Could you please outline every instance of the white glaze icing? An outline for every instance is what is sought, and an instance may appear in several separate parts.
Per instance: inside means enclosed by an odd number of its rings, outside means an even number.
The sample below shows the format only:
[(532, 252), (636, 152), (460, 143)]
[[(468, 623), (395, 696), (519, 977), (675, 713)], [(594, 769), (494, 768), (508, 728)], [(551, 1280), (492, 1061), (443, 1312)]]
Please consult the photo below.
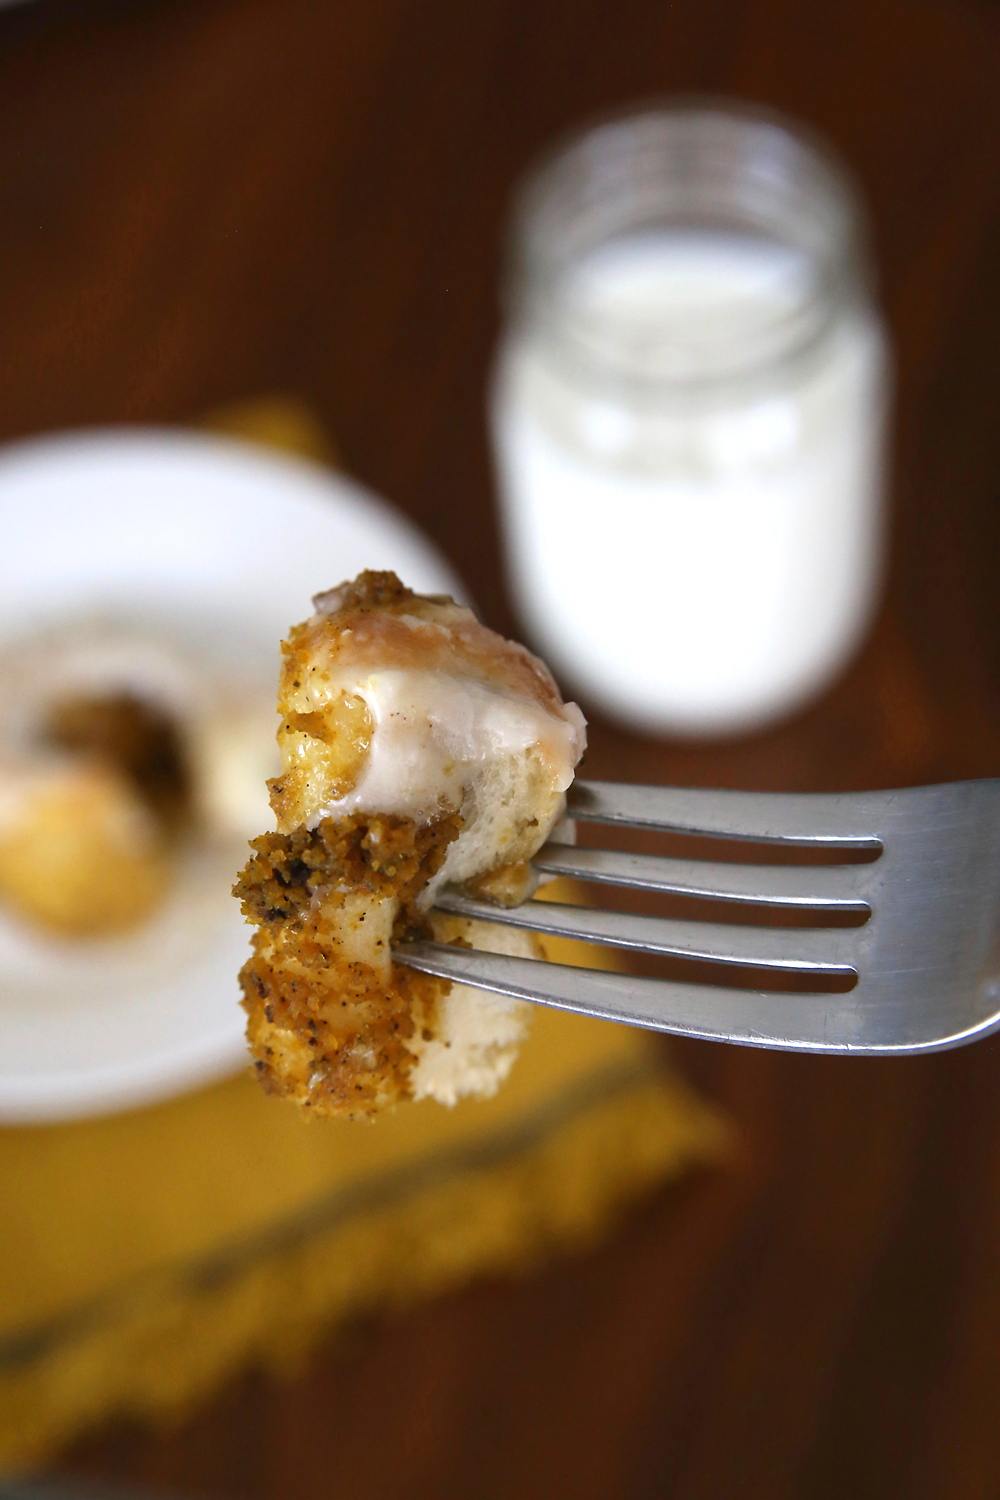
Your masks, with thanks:
[(569, 785), (585, 743), (585, 720), (576, 704), (563, 705), (555, 715), (531, 700), (497, 690), (473, 678), (448, 673), (407, 669), (385, 671), (333, 684), (334, 693), (344, 691), (362, 696), (372, 716), (374, 729), (365, 770), (350, 794), (319, 809), (308, 822), (313, 827), (325, 817), (360, 811), (375, 811), (417, 818), (428, 817), (443, 806), (459, 807), (468, 783), (488, 772), (490, 764), (537, 749), (551, 769), (553, 791), (563, 793)]

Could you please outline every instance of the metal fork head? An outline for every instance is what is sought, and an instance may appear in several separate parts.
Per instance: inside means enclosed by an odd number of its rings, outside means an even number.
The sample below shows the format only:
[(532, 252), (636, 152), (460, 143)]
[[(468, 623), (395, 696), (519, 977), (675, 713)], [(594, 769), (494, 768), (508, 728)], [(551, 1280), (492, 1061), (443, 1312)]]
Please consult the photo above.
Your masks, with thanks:
[(871, 913), (863, 925), (852, 928), (759, 928), (627, 915), (533, 902), (508, 911), (447, 893), (438, 904), (451, 912), (629, 948), (771, 969), (858, 977), (847, 994), (750, 991), (575, 968), (425, 942), (397, 948), (396, 959), (461, 982), (589, 1014), (698, 1037), (813, 1052), (911, 1053), (955, 1047), (1000, 1028), (1000, 781), (992, 780), (875, 793), (804, 796), (621, 786), (578, 782), (570, 794), (570, 813), (577, 819), (774, 844), (878, 852), (874, 862), (850, 865), (784, 867), (644, 857), (549, 844), (536, 859), (542, 871), (742, 903)]

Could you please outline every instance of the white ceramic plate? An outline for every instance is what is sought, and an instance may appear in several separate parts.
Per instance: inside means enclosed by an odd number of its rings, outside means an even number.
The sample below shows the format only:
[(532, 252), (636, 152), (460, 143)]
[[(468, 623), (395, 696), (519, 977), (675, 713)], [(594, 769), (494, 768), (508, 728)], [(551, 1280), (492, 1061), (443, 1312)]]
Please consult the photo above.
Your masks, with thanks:
[[(0, 454), (0, 651), (16, 636), (62, 619), (109, 613), (140, 621), (193, 619), (213, 636), (204, 645), (239, 657), (241, 670), (276, 683), (279, 639), (292, 622), (308, 614), (310, 595), (366, 568), (391, 568), (419, 591), (461, 593), (457, 580), (428, 541), (387, 504), (322, 469), (227, 440), (171, 432), (123, 430), (64, 436), (15, 445)], [(192, 857), (172, 905), (140, 933), (95, 944), (62, 944), (30, 933), (0, 914), (0, 1121), (43, 1121), (107, 1112), (156, 1100), (240, 1068), (246, 1059), (236, 974), (247, 952), (248, 931), (229, 892), (236, 865), (204, 852)]]

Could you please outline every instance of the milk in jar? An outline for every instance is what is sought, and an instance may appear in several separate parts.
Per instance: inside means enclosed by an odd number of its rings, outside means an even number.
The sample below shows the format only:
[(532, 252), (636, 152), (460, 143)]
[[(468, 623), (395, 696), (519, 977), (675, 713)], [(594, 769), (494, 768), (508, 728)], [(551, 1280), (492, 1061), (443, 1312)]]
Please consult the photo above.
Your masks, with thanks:
[(563, 150), (528, 184), (515, 225), (511, 305), (492, 390), (491, 414), (510, 582), (529, 636), (571, 689), (625, 723), (685, 734), (739, 732), (789, 712), (825, 686), (849, 658), (870, 623), (881, 574), (887, 364), (884, 335), (867, 286), (857, 200), (842, 173), (813, 146), (768, 116), (689, 107), (610, 122)]

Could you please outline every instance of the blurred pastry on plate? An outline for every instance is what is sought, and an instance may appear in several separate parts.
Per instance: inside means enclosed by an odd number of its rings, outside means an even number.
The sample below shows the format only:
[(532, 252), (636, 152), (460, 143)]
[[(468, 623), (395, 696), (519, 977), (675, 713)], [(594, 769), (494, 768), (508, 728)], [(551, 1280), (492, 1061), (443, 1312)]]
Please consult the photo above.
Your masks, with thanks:
[(392, 962), (391, 942), (416, 933), (511, 952), (541, 955), (534, 936), (433, 912), (434, 894), (448, 882), (505, 905), (519, 902), (531, 889), (530, 859), (564, 813), (566, 792), (585, 745), (585, 722), (576, 704), (564, 704), (546, 666), (523, 647), (490, 631), (447, 596), (418, 596), (391, 573), (368, 572), (314, 598), (314, 615), (289, 632), (279, 687), (281, 774), (269, 784), (278, 829), (253, 840), (253, 856), (234, 889), (255, 932), (241, 979), (254, 1064), (264, 1086), (318, 1115), (366, 1116), (404, 1099), (434, 1098), (443, 1103), (493, 1094), (512, 1066), (531, 1009), (524, 1003), (417, 973)]
[(160, 824), (126, 777), (99, 763), (68, 759), (41, 767), (0, 767), (0, 900), (41, 928), (70, 937), (94, 937), (126, 931), (149, 917), (168, 895), (172, 864)]
[(194, 841), (247, 836), (265, 811), (259, 783), (273, 763), (274, 712), (259, 695), (237, 693), (178, 640), (123, 621), (74, 620), (15, 643), (0, 662), (0, 904), (41, 931), (72, 938), (114, 936), (150, 919), (169, 897), (183, 851)]

